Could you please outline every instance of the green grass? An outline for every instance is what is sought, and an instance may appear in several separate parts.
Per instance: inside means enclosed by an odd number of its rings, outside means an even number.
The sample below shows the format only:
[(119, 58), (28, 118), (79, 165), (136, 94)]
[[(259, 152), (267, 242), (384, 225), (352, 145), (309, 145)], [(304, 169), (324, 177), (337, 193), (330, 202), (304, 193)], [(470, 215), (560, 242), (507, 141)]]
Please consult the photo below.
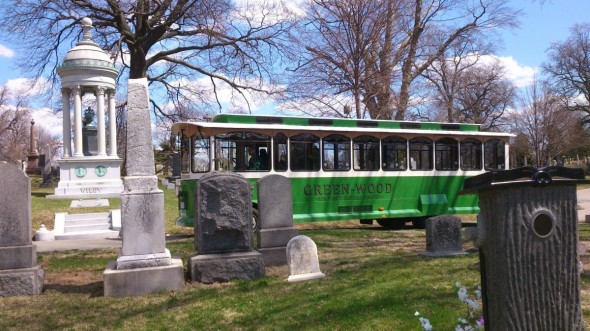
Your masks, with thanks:
[[(287, 283), (288, 268), (284, 266), (266, 268), (267, 277), (252, 281), (235, 280), (228, 283), (208, 285), (188, 282), (181, 291), (128, 298), (103, 298), (102, 274), (108, 261), (116, 260), (119, 248), (97, 250), (38, 253), (38, 260), (45, 270), (44, 292), (40, 296), (0, 298), (0, 330), (34, 329), (39, 330), (296, 330), (421, 330), (415, 311), (429, 318), (436, 330), (453, 330), (458, 317), (464, 317), (468, 309), (457, 298), (454, 282), (458, 281), (472, 289), (479, 284), (479, 262), (477, 254), (453, 258), (429, 259), (421, 257), (417, 254), (425, 250), (425, 230), (408, 229), (397, 231), (384, 230), (376, 226), (362, 226), (352, 222), (298, 224), (301, 234), (309, 236), (316, 242), (322, 271), (327, 277), (321, 280), (298, 283)], [(49, 200), (42, 198), (43, 194), (53, 193), (53, 190), (35, 188), (33, 183), (33, 218), (35, 223), (47, 217), (37, 215), (41, 212), (49, 214), (59, 210), (68, 211), (69, 200)], [(164, 190), (166, 229), (169, 234), (191, 234), (193, 229), (181, 228), (172, 223), (177, 214), (174, 191)], [(193, 238), (166, 242), (173, 256), (181, 257), (185, 265), (194, 251)], [(583, 275), (581, 285), (584, 320), (590, 320), (590, 278)], [(580, 223), (580, 241), (590, 245), (590, 224)], [(466, 243), (465, 249), (472, 247)]]
[[(40, 296), (8, 298), (0, 299), (0, 309), (4, 316), (0, 321), (0, 330), (20, 329), (23, 325), (42, 330), (68, 329), (195, 330), (281, 330), (286, 329), (309, 330), (420, 330), (419, 323), (413, 313), (417, 311), (430, 318), (438, 330), (453, 330), (456, 319), (467, 311), (457, 298), (453, 285), (458, 280), (471, 287), (477, 284), (479, 275), (476, 255), (445, 259), (423, 259), (417, 253), (424, 250), (425, 240), (423, 230), (384, 231), (377, 227), (352, 227), (331, 230), (301, 230), (302, 234), (309, 236), (317, 243), (322, 271), (328, 276), (322, 280), (298, 283), (287, 283), (288, 269), (284, 266), (267, 268), (267, 277), (252, 281), (234, 281), (223, 284), (206, 285), (197, 283), (187, 283), (185, 289), (174, 293), (165, 293), (133, 298), (106, 298), (102, 296), (102, 274), (107, 261), (116, 259), (119, 249), (39, 253), (39, 261), (44, 267), (46, 275), (45, 290)], [(173, 255), (180, 256), (185, 264), (194, 251), (192, 238), (167, 243)]]

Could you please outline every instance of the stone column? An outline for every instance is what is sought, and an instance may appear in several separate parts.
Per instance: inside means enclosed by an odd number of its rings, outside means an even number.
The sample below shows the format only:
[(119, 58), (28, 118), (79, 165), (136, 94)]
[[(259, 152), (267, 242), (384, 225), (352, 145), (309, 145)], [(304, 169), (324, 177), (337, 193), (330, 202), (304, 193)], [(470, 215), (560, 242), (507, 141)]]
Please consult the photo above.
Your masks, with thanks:
[(105, 125), (105, 112), (104, 107), (105, 99), (104, 101), (105, 88), (100, 86), (99, 85), (96, 89), (97, 114), (98, 146), (97, 156), (106, 156), (106, 139), (105, 134), (106, 130)]
[(73, 90), (74, 98), (74, 126), (75, 130), (74, 139), (74, 157), (84, 157), (83, 150), (82, 127), (82, 120), (81, 97), (81, 90), (80, 86), (76, 86)]
[(109, 126), (110, 147), (109, 148), (109, 156), (117, 157), (117, 145), (116, 122), (116, 117), (115, 96), (115, 92), (116, 91), (112, 90), (107, 91), (108, 99)]
[(30, 134), (30, 152), (29, 150), (30, 155), (38, 155), (36, 139), (35, 134), (35, 127), (34, 129), (35, 121), (33, 120), (31, 121)]
[(70, 107), (70, 89), (62, 89), (63, 121), (63, 157), (68, 157), (72, 156), (71, 147), (71, 130)]
[(173, 259), (165, 245), (164, 210), (164, 194), (157, 186), (158, 181), (154, 167), (154, 156), (152, 146), (151, 125), (147, 79), (128, 79), (127, 141), (126, 148), (127, 160), (126, 165), (127, 175), (124, 179), (124, 190), (121, 196), (122, 248), (117, 260), (109, 263), (104, 273), (104, 296), (125, 296), (142, 295), (161, 291), (178, 290), (184, 286), (184, 269), (181, 259)]
[[(148, 266), (143, 264), (149, 255), (151, 259), (150, 265), (170, 265), (170, 254), (165, 247), (164, 214), (163, 209), (164, 196), (162, 191), (158, 189), (154, 166), (154, 156), (152, 146), (151, 124), (147, 80), (143, 79), (130, 79), (128, 85), (127, 141), (126, 151), (127, 155), (126, 170), (127, 175), (124, 179), (124, 191), (121, 197), (122, 220), (124, 229), (123, 234), (122, 252), (117, 261), (117, 269), (123, 269), (132, 268), (137, 265)], [(139, 264), (134, 264), (134, 260)]]

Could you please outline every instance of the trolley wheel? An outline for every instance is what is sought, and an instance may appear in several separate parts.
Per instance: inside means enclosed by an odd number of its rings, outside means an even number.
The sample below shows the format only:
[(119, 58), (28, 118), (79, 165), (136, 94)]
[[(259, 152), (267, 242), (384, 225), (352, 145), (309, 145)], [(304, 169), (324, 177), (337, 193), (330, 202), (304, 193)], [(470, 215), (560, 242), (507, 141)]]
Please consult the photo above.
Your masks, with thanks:
[(359, 220), (360, 224), (367, 225), (372, 225), (373, 223), (373, 219), (361, 219)]
[(402, 229), (405, 227), (405, 223), (403, 219), (378, 219), (377, 222), (379, 225), (387, 229), (398, 230)]
[(259, 212), (258, 211), (256, 208), (253, 208), (252, 213), (252, 230), (254, 231), (258, 229)]

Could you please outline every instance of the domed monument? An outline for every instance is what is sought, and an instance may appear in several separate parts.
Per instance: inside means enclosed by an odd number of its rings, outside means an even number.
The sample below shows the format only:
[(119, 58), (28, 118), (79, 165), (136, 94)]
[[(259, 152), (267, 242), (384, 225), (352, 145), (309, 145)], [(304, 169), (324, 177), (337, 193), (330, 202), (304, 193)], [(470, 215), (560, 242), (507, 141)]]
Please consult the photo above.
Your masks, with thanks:
[[(121, 160), (117, 154), (115, 95), (116, 80), (118, 72), (109, 54), (100, 48), (91, 38), (92, 22), (89, 18), (83, 18), (81, 22), (83, 33), (83, 39), (68, 52), (62, 64), (57, 70), (61, 79), (63, 112), (63, 157), (58, 161), (60, 166), (60, 180), (54, 195), (47, 198), (70, 198), (74, 199), (120, 197), (123, 187), (120, 172)], [(96, 127), (91, 127), (89, 122), (93, 122), (92, 110), (82, 110), (82, 97), (86, 94), (93, 94), (96, 99)], [(107, 129), (105, 117), (108, 117), (108, 133), (109, 147), (107, 151)], [(73, 122), (70, 113), (73, 107)], [(73, 147), (72, 144), (72, 124), (73, 128)]]

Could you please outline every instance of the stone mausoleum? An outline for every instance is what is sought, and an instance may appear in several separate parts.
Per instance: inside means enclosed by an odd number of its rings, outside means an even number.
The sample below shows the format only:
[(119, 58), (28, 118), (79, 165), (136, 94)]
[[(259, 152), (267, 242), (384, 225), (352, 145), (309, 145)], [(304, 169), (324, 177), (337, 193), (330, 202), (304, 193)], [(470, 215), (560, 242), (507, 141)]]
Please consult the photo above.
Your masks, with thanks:
[[(115, 95), (116, 79), (118, 72), (111, 57), (91, 39), (92, 21), (88, 18), (82, 19), (83, 38), (75, 47), (69, 50), (62, 64), (57, 70), (62, 84), (63, 122), (63, 157), (58, 161), (60, 166), (60, 180), (54, 194), (47, 198), (64, 198), (79, 199), (119, 197), (124, 188), (120, 175), (121, 160), (117, 154)], [(96, 127), (91, 126), (84, 118), (82, 99), (85, 94), (94, 95), (96, 102)], [(73, 121), (70, 115), (73, 107)], [(109, 144), (107, 149), (107, 131)], [(73, 141), (72, 145), (72, 126), (73, 130)]]

